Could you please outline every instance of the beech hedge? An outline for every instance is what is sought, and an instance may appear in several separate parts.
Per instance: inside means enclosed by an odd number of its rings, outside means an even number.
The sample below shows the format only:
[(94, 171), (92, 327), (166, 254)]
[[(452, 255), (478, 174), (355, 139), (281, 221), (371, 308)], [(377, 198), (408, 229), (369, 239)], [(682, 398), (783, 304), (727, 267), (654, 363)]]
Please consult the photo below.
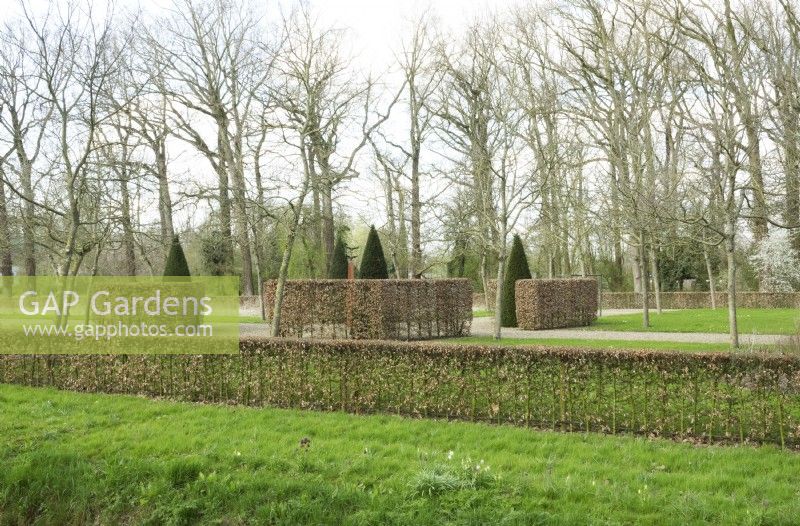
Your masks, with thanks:
[(564, 431), (636, 434), (710, 442), (771, 443), (800, 450), (800, 359), (790, 355), (747, 353), (690, 353), (659, 351), (608, 351), (565, 348), (477, 346), (375, 341), (267, 339), (242, 339), (238, 355), (0, 355), (0, 382), (83, 391), (140, 395), (196, 402), (236, 404), (359, 413), (381, 413), (516, 425)]
[[(286, 284), (281, 319), (281, 337), (299, 337), (365, 339), (391, 339), (410, 340), (469, 335), (472, 317), (472, 289), (468, 279), (399, 280), (395, 279), (372, 279), (368, 280), (288, 280)], [(264, 305), (273, 306), (277, 281), (269, 280), (264, 283)], [(267, 315), (271, 314), (271, 308), (267, 308)]]
[(518, 327), (528, 330), (544, 329), (590, 325), (596, 319), (598, 304), (598, 286), (595, 278), (566, 278), (564, 279), (540, 279), (520, 280), (516, 281), (516, 314)]
[[(736, 302), (738, 307), (749, 308), (800, 308), (800, 292), (755, 292), (741, 291), (736, 293)], [(661, 292), (661, 299), (662, 307), (669, 309), (686, 309), (711, 308), (711, 292)], [(631, 292), (604, 292), (602, 296), (602, 305), (604, 309), (629, 309), (642, 308), (642, 294)], [(717, 308), (727, 308), (727, 292), (716, 292), (715, 297)], [(655, 295), (651, 292), (649, 296), (649, 302), (651, 306), (655, 305)]]

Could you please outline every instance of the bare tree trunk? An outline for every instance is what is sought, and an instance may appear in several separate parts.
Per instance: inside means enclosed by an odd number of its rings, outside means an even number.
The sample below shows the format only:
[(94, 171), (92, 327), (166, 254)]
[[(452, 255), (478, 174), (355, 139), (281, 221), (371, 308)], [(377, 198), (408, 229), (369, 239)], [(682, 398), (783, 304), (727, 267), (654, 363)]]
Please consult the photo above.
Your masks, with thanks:
[(24, 272), (26, 276), (36, 276), (35, 234), (34, 231), (35, 220), (34, 197), (31, 174), (32, 174), (32, 166), (29, 160), (24, 159), (20, 159), (20, 180), (24, 201), (22, 205), (22, 220)]
[(411, 278), (419, 278), (422, 266), (421, 231), (421, 209), (419, 181), (420, 176), (419, 171), (419, 145), (412, 146), (411, 169), (411, 260), (409, 273)]
[(158, 184), (159, 211), (161, 232), (161, 241), (163, 246), (167, 247), (171, 244), (174, 234), (172, 203), (169, 187), (169, 182), (168, 178), (165, 140), (160, 138), (152, 145), (155, 155)]
[(218, 181), (219, 220), (221, 233), (223, 238), (221, 241), (225, 252), (225, 259), (226, 263), (229, 267), (233, 267), (233, 239), (231, 215), (231, 207), (228, 180), (228, 176), (224, 161), (220, 160), (216, 165)]
[(507, 255), (507, 250), (504, 243), (499, 252), (498, 250), (498, 260), (497, 281), (494, 302), (495, 306), (493, 336), (495, 340), (501, 340), (502, 318), (502, 301), (504, 293), (505, 269), (505, 263)]
[(482, 281), (484, 294), (484, 301), (487, 309), (494, 304), (494, 298), (490, 298), (488, 286), (490, 277), (488, 266), (488, 252), (485, 248), (481, 251), (480, 266), (481, 277)]
[(333, 204), (332, 185), (326, 181), (323, 185), (322, 200), (322, 223), (323, 245), (325, 268), (326, 274), (330, 269), (330, 265), (335, 243), (335, 227), (333, 211)]
[(649, 249), (651, 270), (656, 307), (657, 314), (662, 314), (661, 289), (661, 285), (659, 277), (659, 272), (656, 252), (652, 244)]
[(387, 211), (387, 221), (391, 252), (391, 258), (394, 269), (395, 279), (401, 279), (398, 257), (397, 253), (398, 249), (398, 242), (394, 208), (393, 184), (391, 175), (387, 169), (385, 172), (386, 177), (385, 184), (385, 195)]
[(301, 155), (304, 165), (304, 182), (297, 202), (293, 209), (293, 219), (289, 229), (276, 284), (276, 291), (272, 313), (271, 328), (271, 337), (278, 337), (280, 333), (281, 314), (286, 282), (294, 244), (302, 215), (304, 201), (308, 192), (311, 178), (310, 167), (310, 163), (311, 159), (307, 156), (305, 147), (301, 145)]
[[(127, 178), (127, 168), (123, 165), (122, 168), (123, 175), (120, 179), (121, 205), (121, 224), (123, 232), (123, 249), (125, 261), (125, 271), (128, 276), (136, 276), (136, 259), (135, 250), (136, 248), (130, 209), (130, 196)], [(123, 154), (123, 164), (125, 159), (125, 154)]]
[(648, 275), (646, 257), (646, 251), (644, 246), (645, 240), (643, 232), (640, 236), (640, 242), (637, 248), (637, 259), (636, 263), (639, 268), (640, 278), (641, 285), (640, 285), (642, 297), (642, 312), (643, 316), (642, 321), (643, 328), (650, 328), (649, 304)]
[(13, 267), (11, 247), (11, 237), (7, 204), (5, 189), (5, 174), (0, 179), (0, 276), (8, 277), (13, 275)]
[(708, 253), (708, 249), (705, 243), (703, 243), (703, 252), (706, 269), (708, 277), (709, 286), (711, 303), (711, 308), (716, 310), (716, 289), (714, 277), (711, 263), (710, 258)]
[(726, 247), (728, 271), (728, 307), (729, 329), (731, 347), (735, 349), (739, 347), (739, 339), (737, 319), (736, 294), (736, 268), (734, 248), (734, 242), (731, 238), (726, 243)]
[(406, 223), (406, 218), (405, 211), (406, 209), (404, 189), (396, 181), (396, 186), (398, 197), (398, 238), (397, 242), (398, 246), (400, 263), (399, 276), (403, 278), (415, 277), (409, 274), (408, 241), (408, 233)]
[[(253, 273), (251, 249), (250, 245), (244, 176), (242, 172), (242, 167), (234, 153), (227, 135), (228, 123), (227, 118), (219, 115), (217, 122), (219, 133), (219, 150), (225, 157), (225, 165), (229, 174), (228, 180), (232, 187), (232, 210), (236, 220), (236, 239), (239, 246), (242, 269), (241, 281), (242, 285), (242, 295), (253, 295)], [(230, 204), (228, 213), (230, 214)]]

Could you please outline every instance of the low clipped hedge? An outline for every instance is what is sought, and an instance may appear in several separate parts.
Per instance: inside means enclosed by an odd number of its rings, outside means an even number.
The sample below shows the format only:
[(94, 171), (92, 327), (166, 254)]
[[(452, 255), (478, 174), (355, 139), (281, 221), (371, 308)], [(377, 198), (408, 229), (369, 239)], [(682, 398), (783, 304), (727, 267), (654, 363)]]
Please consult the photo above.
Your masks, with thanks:
[(134, 394), (188, 401), (364, 413), (383, 413), (518, 425), (567, 431), (639, 434), (710, 442), (771, 443), (800, 450), (800, 359), (794, 356), (758, 354), (698, 353), (529, 347), (519, 348), (378, 341), (263, 339), (243, 339), (238, 355), (120, 355), (0, 356), (0, 382), (94, 392)]
[(595, 278), (567, 278), (565, 279), (540, 279), (520, 280), (516, 281), (516, 314), (518, 327), (528, 330), (546, 329), (589, 325), (597, 318), (598, 298), (598, 286)]
[[(749, 308), (800, 308), (800, 292), (748, 292), (736, 292), (736, 303), (738, 307)], [(661, 292), (661, 308), (672, 309), (690, 309), (711, 308), (711, 292)], [(607, 309), (631, 309), (642, 308), (642, 294), (633, 292), (602, 292), (602, 308)], [(717, 308), (727, 308), (727, 292), (716, 292), (715, 297)], [(649, 302), (651, 306), (655, 305), (655, 295), (651, 292), (649, 296)]]
[[(327, 338), (415, 340), (469, 335), (472, 317), (472, 289), (468, 279), (435, 279), (431, 280), (361, 279), (355, 280), (287, 280), (281, 317), (281, 336)], [(269, 280), (264, 283), (264, 304), (268, 306), (266, 314), (271, 315), (277, 281)]]

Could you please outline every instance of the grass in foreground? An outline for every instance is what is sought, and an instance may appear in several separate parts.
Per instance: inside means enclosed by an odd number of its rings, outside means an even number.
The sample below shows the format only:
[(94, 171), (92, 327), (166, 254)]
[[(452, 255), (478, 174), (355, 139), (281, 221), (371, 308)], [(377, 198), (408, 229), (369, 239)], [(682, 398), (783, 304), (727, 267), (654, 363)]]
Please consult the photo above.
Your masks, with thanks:
[[(800, 515), (800, 455), (770, 447), (698, 447), (664, 440), (541, 432), (518, 428), (331, 413), (193, 405), (122, 396), (81, 394), (0, 384), (0, 524), (156, 523), (385, 524), (691, 523), (790, 524)], [(308, 437), (311, 445), (301, 448), (301, 439)]]
[[(729, 329), (727, 308), (718, 309), (689, 309), (663, 312), (657, 315), (653, 310), (650, 315), (651, 328), (647, 329), (642, 328), (642, 313), (600, 317), (588, 330), (664, 332), (692, 332), (727, 333)], [(738, 325), (740, 334), (795, 334), (800, 316), (800, 309), (757, 309), (739, 308), (737, 312)]]
[[(469, 337), (437, 340), (438, 343), (496, 345), (511, 346), (536, 345), (545, 345), (609, 350), (624, 349), (671, 350), (694, 352), (721, 351), (729, 351), (731, 348), (729, 344), (717, 343), (694, 343), (640, 340), (598, 340), (576, 339), (542, 338), (502, 338), (499, 342), (488, 336), (473, 336)], [(751, 348), (743, 346), (740, 351), (773, 351), (777, 348), (773, 346), (760, 346)]]

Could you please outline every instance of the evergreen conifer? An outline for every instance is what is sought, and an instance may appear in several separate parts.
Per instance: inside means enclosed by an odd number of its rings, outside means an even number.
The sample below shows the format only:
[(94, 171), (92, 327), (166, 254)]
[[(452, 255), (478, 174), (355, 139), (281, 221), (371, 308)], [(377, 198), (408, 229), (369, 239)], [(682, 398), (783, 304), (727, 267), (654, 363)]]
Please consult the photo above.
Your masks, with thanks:
[(515, 297), (515, 284), (517, 280), (524, 279), (531, 279), (531, 275), (526, 255), (520, 237), (516, 234), (513, 239), (511, 250), (508, 259), (504, 282), (504, 286), (502, 302), (501, 323), (501, 327), (517, 327)]
[(364, 279), (388, 279), (388, 271), (383, 249), (377, 232), (373, 224), (370, 229), (360, 264), (359, 278)]

